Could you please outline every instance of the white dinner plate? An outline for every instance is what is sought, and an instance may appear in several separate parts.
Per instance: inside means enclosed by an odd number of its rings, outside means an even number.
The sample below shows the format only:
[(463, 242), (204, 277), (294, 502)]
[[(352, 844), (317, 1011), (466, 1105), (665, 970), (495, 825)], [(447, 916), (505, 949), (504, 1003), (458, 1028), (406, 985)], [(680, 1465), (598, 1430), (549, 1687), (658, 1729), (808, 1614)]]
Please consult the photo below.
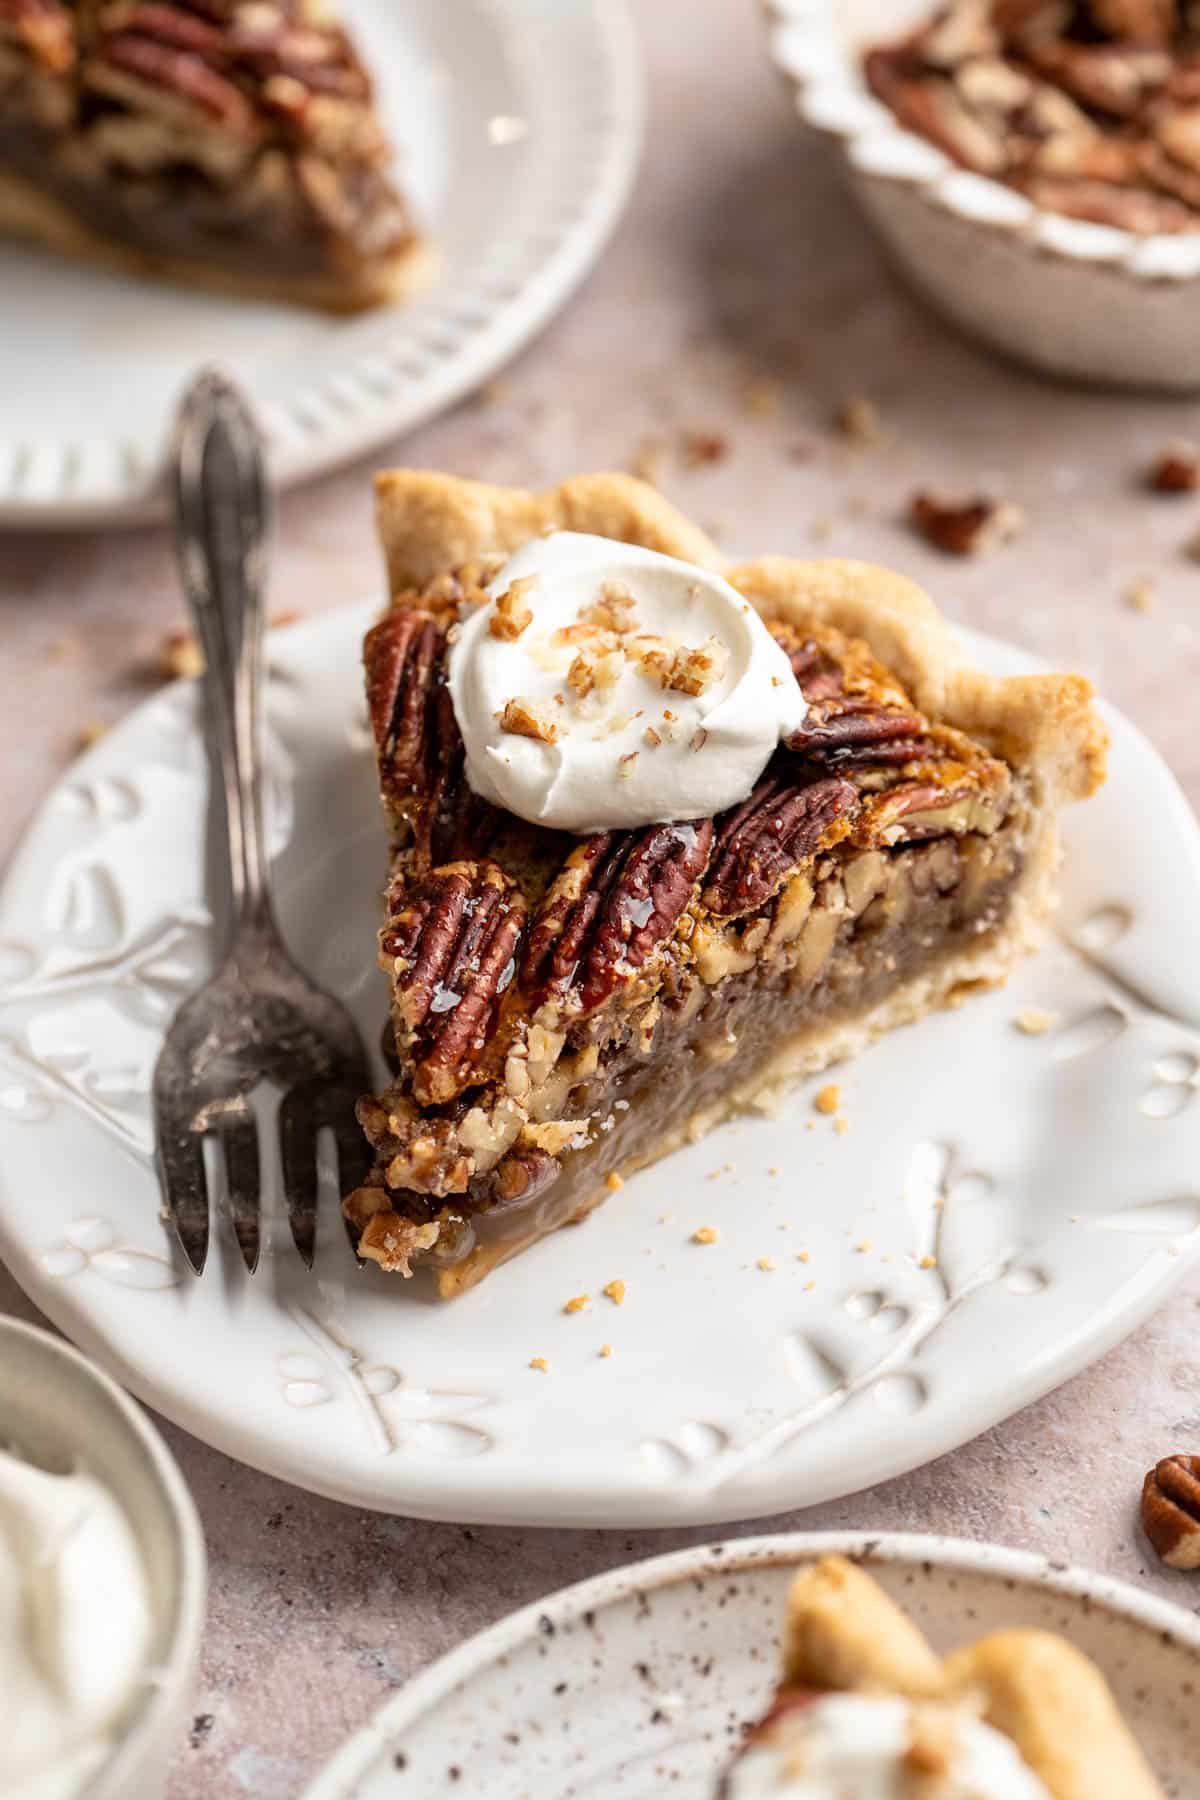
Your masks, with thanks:
[(690, 1549), (606, 1573), (525, 1608), (460, 1646), (414, 1679), (339, 1751), (306, 1792), (304, 1800), (437, 1800), (455, 1791), (452, 1768), (460, 1769), (465, 1792), (486, 1792), (489, 1800), (599, 1800), (619, 1792), (623, 1800), (712, 1800), (717, 1776), (738, 1744), (743, 1723), (762, 1716), (780, 1669), (776, 1645), (788, 1587), (799, 1565), (834, 1551), (860, 1559), (943, 1653), (994, 1629), (1032, 1627), (1062, 1633), (1098, 1664), (1169, 1796), (1195, 1796), (1195, 1691), (1200, 1672), (1200, 1626), (1191, 1615), (1118, 1582), (1011, 1550), (932, 1536), (786, 1534)]
[[(269, 1164), (269, 1243), (257, 1277), (247, 1279), (224, 1221), (205, 1278), (196, 1281), (175, 1256), (151, 1166), (148, 1085), (167, 1019), (211, 956), (203, 867), (205, 779), (193, 688), (178, 683), (152, 699), (79, 760), (41, 810), (0, 892), (0, 1253), (44, 1312), (147, 1401), (206, 1441), (298, 1484), (367, 1507), (452, 1520), (661, 1526), (759, 1516), (841, 1495), (927, 1462), (1009, 1415), (1111, 1347), (1160, 1303), (1200, 1251), (1200, 836), (1175, 781), (1135, 728), (1116, 716), (1111, 780), (1096, 799), (1068, 814), (1065, 897), (1054, 937), (1006, 988), (890, 1036), (836, 1073), (845, 1128), (814, 1110), (811, 1082), (775, 1118), (747, 1117), (635, 1177), (585, 1225), (553, 1235), (453, 1303), (438, 1303), (427, 1284), (356, 1267), (329, 1194), (314, 1275), (295, 1256)], [(298, 958), (356, 1009), (369, 1043), (378, 1044), (387, 996), (373, 961), (385, 843), (359, 689), (363, 606), (273, 635), (269, 695), (272, 835), (280, 913)], [(973, 638), (969, 649), (993, 671), (1029, 667), (1017, 652)], [(1053, 1016), (1050, 1030), (1027, 1036), (1013, 1021), (1029, 1007)], [(693, 1242), (700, 1226), (718, 1227), (718, 1243)], [(623, 1280), (623, 1305), (602, 1291)]]
[(4, 328), (0, 338), (0, 524), (72, 524), (142, 516), (155, 507), (159, 457), (180, 390), (201, 362), (219, 360), (249, 393), (271, 440), (272, 474), (283, 484), (315, 476), (418, 424), (477, 386), (518, 350), (562, 304), (601, 250), (627, 196), (640, 144), (643, 76), (625, 0), (344, 0), (344, 9), (374, 75), (385, 120), (402, 152), (399, 175), (440, 255), (439, 275), (427, 292), (408, 304), (341, 320), (296, 308), (206, 295), (83, 269), (16, 243), (0, 243)]

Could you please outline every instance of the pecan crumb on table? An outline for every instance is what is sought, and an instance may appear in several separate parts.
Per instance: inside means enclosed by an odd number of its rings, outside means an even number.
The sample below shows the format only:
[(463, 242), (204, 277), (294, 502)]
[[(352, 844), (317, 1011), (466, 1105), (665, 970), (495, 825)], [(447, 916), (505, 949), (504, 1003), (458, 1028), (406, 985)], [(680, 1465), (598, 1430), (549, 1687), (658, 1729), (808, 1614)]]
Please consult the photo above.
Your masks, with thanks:
[(1181, 494), (1195, 491), (1200, 485), (1200, 451), (1192, 442), (1177, 440), (1160, 451), (1147, 472), (1147, 483), (1154, 491), (1165, 494)]
[(910, 501), (910, 519), (916, 530), (933, 546), (949, 554), (964, 556), (977, 555), (1000, 546), (1023, 528), (1025, 516), (1018, 506), (984, 495), (973, 495), (937, 490), (918, 490)]

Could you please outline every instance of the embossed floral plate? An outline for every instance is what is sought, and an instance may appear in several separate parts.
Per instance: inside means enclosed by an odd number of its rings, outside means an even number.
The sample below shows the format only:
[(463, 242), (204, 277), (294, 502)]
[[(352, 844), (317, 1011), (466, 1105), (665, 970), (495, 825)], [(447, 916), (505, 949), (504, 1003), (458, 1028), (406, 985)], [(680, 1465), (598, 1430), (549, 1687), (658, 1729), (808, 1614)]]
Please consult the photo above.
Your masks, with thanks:
[(635, 168), (641, 135), (642, 81), (636, 43), (624, 0), (342, 0), (375, 78), (384, 116), (402, 153), (401, 178), (439, 251), (439, 273), (427, 291), (410, 303), (348, 319), (177, 289), (73, 267), (18, 244), (0, 243), (4, 328), (0, 343), (0, 524), (94, 523), (146, 515), (157, 506), (157, 467), (179, 392), (201, 361), (219, 359), (250, 394), (269, 436), (272, 473), (283, 484), (309, 478), (412, 428), (469, 392), (525, 344), (565, 301), (598, 255), (621, 209)]
[[(1160, 1302), (1200, 1250), (1200, 835), (1172, 776), (1132, 726), (1115, 717), (1112, 780), (1094, 801), (1068, 815), (1064, 902), (1053, 938), (1008, 987), (894, 1035), (839, 1072), (844, 1132), (800, 1088), (777, 1119), (746, 1118), (640, 1175), (583, 1226), (552, 1236), (455, 1303), (353, 1261), (329, 1190), (315, 1275), (302, 1269), (273, 1190), (268, 1251), (251, 1281), (224, 1229), (202, 1282), (181, 1268), (159, 1214), (148, 1115), (149, 1078), (169, 1015), (211, 954), (203, 865), (204, 774), (191, 687), (181, 683), (154, 697), (78, 762), (42, 809), (0, 891), (0, 1255), (52, 1319), (158, 1409), (218, 1447), (306, 1487), (365, 1506), (454, 1520), (663, 1525), (757, 1516), (846, 1493), (934, 1458), (1018, 1409), (1111, 1347)], [(359, 694), (359, 645), (368, 607), (294, 627), (271, 642), (271, 820), (281, 915), (299, 958), (358, 1011), (368, 1042), (378, 1043), (385, 998), (373, 957), (385, 847)], [(1030, 666), (1017, 652), (976, 639), (971, 652), (997, 672)], [(1049, 1016), (1049, 1029), (1030, 1036), (1013, 1023), (1028, 1008)], [(693, 1242), (699, 1226), (719, 1227), (718, 1243)], [(624, 1281), (620, 1306), (602, 1291)]]
[(711, 1800), (714, 1780), (739, 1740), (741, 1723), (762, 1716), (778, 1671), (774, 1653), (788, 1585), (800, 1564), (833, 1551), (858, 1557), (943, 1652), (996, 1628), (1037, 1627), (1064, 1633), (1101, 1668), (1169, 1795), (1193, 1793), (1196, 1680), (1200, 1672), (1200, 1625), (1187, 1613), (1106, 1577), (1055, 1566), (1027, 1553), (930, 1536), (794, 1534), (700, 1546), (606, 1573), (527, 1607), (455, 1649), (417, 1677), (332, 1759), (303, 1800), (418, 1800), (452, 1791), (450, 1767), (461, 1769), (467, 1791), (485, 1769), (488, 1800), (526, 1800), (530, 1796), (623, 1796), (623, 1800), (655, 1800), (666, 1792), (685, 1800)]

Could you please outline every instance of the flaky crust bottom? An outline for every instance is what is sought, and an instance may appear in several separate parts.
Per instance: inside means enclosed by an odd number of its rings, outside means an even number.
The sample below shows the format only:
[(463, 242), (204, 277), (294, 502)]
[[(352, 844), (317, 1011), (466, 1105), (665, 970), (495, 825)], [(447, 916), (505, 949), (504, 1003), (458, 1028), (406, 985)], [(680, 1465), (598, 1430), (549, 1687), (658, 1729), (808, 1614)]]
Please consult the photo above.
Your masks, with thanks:
[(54, 197), (12, 172), (0, 172), (0, 237), (19, 238), (75, 261), (114, 273), (255, 300), (289, 303), (332, 313), (349, 314), (405, 300), (426, 285), (436, 270), (438, 260), (428, 245), (415, 235), (388, 257), (352, 276), (344, 271), (300, 277), (232, 270), (204, 262), (133, 249), (91, 229), (80, 217)]
[(1004, 1630), (983, 1638), (941, 1661), (905, 1614), (861, 1568), (833, 1556), (803, 1571), (792, 1586), (785, 1638), (785, 1681), (793, 1687), (894, 1693), (918, 1700), (976, 1697), (988, 1722), (1011, 1739), (1054, 1800), (1164, 1800), (1098, 1669), (1063, 1638), (1038, 1630)]
[[(795, 1083), (856, 1056), (891, 1030), (914, 1023), (932, 1011), (958, 1006), (969, 994), (1002, 984), (1023, 955), (1037, 946), (1052, 899), (1053, 879), (1059, 860), (1057, 832), (1052, 819), (1030, 854), (1004, 923), (961, 951), (943, 957), (859, 1018), (818, 1027), (803, 1027), (779, 1043), (772, 1056), (739, 1079), (736, 1063), (729, 1065), (730, 1085), (718, 1103), (679, 1118), (668, 1132), (617, 1169), (622, 1181), (687, 1144), (701, 1139), (730, 1118), (750, 1112), (774, 1113)], [(536, 1229), (498, 1245), (477, 1245), (460, 1263), (436, 1271), (435, 1280), (440, 1298), (454, 1298), (477, 1284), (494, 1269), (557, 1229), (579, 1223), (613, 1194), (605, 1182), (584, 1196), (574, 1213), (554, 1226)]]

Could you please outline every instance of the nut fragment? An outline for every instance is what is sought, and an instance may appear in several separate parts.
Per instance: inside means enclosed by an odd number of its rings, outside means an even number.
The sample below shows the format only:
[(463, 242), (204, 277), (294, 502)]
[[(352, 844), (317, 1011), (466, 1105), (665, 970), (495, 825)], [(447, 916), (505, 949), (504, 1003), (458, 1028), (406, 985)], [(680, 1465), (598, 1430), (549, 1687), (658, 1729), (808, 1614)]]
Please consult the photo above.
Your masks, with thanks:
[(636, 625), (636, 598), (630, 590), (613, 581), (606, 581), (601, 586), (598, 598), (578, 615), (580, 623), (595, 630), (611, 632), (621, 636), (634, 630)]
[(876, 405), (865, 395), (851, 395), (840, 404), (835, 415), (835, 426), (839, 433), (851, 443), (864, 448), (877, 446), (883, 443), (886, 437)]
[(488, 628), (491, 635), (504, 641), (515, 641), (527, 629), (534, 616), (527, 600), (537, 587), (537, 577), (530, 576), (514, 580), (507, 589), (496, 598)]
[(1147, 472), (1147, 483), (1155, 492), (1175, 494), (1195, 491), (1200, 485), (1200, 453), (1195, 444), (1180, 439), (1166, 446), (1158, 455)]
[(1168, 1566), (1181, 1570), (1200, 1569), (1200, 1456), (1176, 1454), (1162, 1460), (1145, 1476), (1141, 1502), (1143, 1528), (1153, 1548)]
[(501, 730), (516, 735), (520, 735), (550, 744), (556, 743), (560, 735), (559, 725), (545, 707), (538, 702), (520, 697), (515, 697), (507, 702), (500, 717)]
[(719, 462), (725, 458), (729, 450), (728, 440), (719, 432), (691, 428), (683, 433), (680, 454), (685, 467), (691, 469)]
[(997, 547), (1020, 531), (1024, 524), (1024, 515), (1018, 506), (983, 495), (974, 496), (937, 490), (921, 490), (914, 494), (910, 503), (910, 517), (914, 526), (932, 545), (946, 553), (963, 556), (976, 555)]

